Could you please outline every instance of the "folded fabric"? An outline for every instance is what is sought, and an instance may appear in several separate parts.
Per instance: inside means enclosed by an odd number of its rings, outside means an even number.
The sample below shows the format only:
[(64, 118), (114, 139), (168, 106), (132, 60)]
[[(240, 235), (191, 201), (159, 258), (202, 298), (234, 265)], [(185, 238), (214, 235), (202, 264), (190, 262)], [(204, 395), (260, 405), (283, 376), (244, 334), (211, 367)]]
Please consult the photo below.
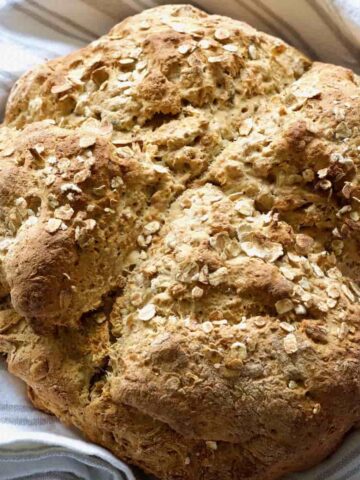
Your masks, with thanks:
[[(0, 360), (0, 480), (30, 479), (47, 480), (89, 479), (94, 480), (132, 480), (144, 478), (102, 448), (82, 440), (78, 432), (61, 425), (55, 418), (35, 410), (26, 399), (26, 393), (22, 383), (7, 373), (5, 363)], [(184, 3), (184, 1), (156, 0), (0, 0), (0, 120), (11, 86), (24, 71), (48, 59), (63, 55), (88, 43), (106, 32), (118, 21), (145, 8), (168, 3)], [(360, 73), (360, 4), (359, 0), (269, 0), (198, 0), (191, 3), (210, 12), (232, 16), (248, 22), (260, 29), (281, 37), (314, 58), (350, 67)], [(289, 476), (286, 480), (355, 480), (360, 478), (360, 432), (354, 432), (348, 436), (341, 448), (325, 462), (310, 471)]]
[(1, 387), (0, 406), (0, 480), (30, 479), (39, 480), (77, 480), (138, 480), (141, 476), (135, 476), (127, 466), (104, 449), (83, 440), (77, 432), (60, 424), (55, 417), (39, 412), (33, 408), (27, 400), (25, 387), (22, 383), (7, 372), (5, 363), (0, 361), (0, 383)]

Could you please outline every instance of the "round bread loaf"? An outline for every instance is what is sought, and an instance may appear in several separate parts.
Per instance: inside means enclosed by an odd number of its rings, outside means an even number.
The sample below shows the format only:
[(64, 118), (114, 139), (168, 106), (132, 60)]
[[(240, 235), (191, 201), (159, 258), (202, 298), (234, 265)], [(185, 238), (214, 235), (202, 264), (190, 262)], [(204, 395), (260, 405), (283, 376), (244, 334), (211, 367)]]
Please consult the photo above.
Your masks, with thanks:
[(358, 173), (360, 142), (360, 79), (344, 68), (311, 62), (290, 46), (241, 22), (203, 12), (189, 6), (165, 6), (146, 11), (115, 26), (110, 33), (79, 51), (36, 68), (19, 79), (9, 98), (5, 121), (0, 130), (0, 351), (6, 354), (9, 370), (27, 383), (31, 400), (39, 408), (80, 429), (86, 437), (163, 480), (274, 480), (289, 472), (307, 468), (325, 458), (360, 419), (359, 279), (360, 182)]

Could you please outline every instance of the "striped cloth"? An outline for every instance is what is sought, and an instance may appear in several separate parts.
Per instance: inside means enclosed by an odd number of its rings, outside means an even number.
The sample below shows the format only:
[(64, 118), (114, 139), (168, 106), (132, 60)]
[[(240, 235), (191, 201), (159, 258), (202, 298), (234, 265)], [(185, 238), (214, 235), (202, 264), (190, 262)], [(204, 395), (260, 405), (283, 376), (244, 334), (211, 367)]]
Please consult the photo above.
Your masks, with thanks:
[(79, 434), (74, 430), (64, 427), (55, 417), (39, 412), (32, 407), (28, 401), (24, 384), (7, 372), (5, 363), (0, 361), (0, 383), (1, 387), (0, 406), (0, 480), (129, 480), (140, 480), (140, 476), (136, 475), (124, 464), (104, 449), (82, 440)]
[[(6, 372), (5, 364), (0, 359), (0, 480), (133, 480), (145, 477), (136, 472), (131, 472), (129, 468), (104, 449), (84, 441), (77, 432), (63, 426), (54, 418), (35, 410), (27, 401), (24, 386)], [(88, 43), (108, 30), (118, 21), (143, 9), (171, 2), (168, 0), (0, 0), (0, 118), (10, 89), (15, 80), (26, 70), (43, 61), (67, 53)], [(208, 11), (240, 18), (263, 30), (284, 38), (287, 42), (296, 46), (313, 58), (344, 65), (360, 72), (360, 0), (222, 0), (199, 0), (191, 3)], [(360, 432), (352, 432), (337, 452), (319, 466), (305, 473), (291, 475), (285, 480), (360, 480)], [(181, 0), (170, 3), (185, 3)]]

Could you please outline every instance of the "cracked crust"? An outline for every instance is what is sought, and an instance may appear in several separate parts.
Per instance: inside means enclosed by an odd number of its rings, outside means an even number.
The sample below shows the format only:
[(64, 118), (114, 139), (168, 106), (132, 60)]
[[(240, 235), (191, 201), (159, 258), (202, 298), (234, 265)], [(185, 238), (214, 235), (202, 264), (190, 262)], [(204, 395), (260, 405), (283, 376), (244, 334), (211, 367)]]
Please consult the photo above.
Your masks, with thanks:
[(148, 10), (117, 25), (110, 33), (84, 49), (36, 68), (20, 79), (9, 97), (5, 122), (0, 130), (0, 349), (7, 357), (9, 370), (28, 383), (30, 400), (39, 408), (82, 430), (87, 437), (163, 480), (274, 480), (287, 473), (310, 467), (325, 458), (360, 420), (359, 337), (360, 258), (358, 252), (359, 211), (360, 81), (350, 70), (309, 61), (293, 48), (240, 22), (204, 13), (190, 6), (167, 6)]

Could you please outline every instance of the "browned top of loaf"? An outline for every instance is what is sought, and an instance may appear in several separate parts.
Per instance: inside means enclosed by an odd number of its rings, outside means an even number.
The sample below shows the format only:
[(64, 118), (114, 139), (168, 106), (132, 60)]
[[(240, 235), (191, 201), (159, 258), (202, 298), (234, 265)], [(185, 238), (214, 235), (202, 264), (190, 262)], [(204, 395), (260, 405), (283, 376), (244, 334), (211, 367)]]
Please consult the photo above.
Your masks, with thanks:
[(328, 454), (359, 419), (359, 219), (360, 81), (350, 70), (309, 61), (286, 43), (257, 31), (238, 21), (205, 13), (188, 6), (167, 6), (148, 10), (117, 25), (108, 34), (80, 51), (38, 67), (21, 78), (11, 93), (0, 137), (0, 351), (6, 352), (10, 370), (28, 383), (31, 400), (39, 407), (80, 428), (91, 439), (165, 480), (267, 480), (316, 463)]

